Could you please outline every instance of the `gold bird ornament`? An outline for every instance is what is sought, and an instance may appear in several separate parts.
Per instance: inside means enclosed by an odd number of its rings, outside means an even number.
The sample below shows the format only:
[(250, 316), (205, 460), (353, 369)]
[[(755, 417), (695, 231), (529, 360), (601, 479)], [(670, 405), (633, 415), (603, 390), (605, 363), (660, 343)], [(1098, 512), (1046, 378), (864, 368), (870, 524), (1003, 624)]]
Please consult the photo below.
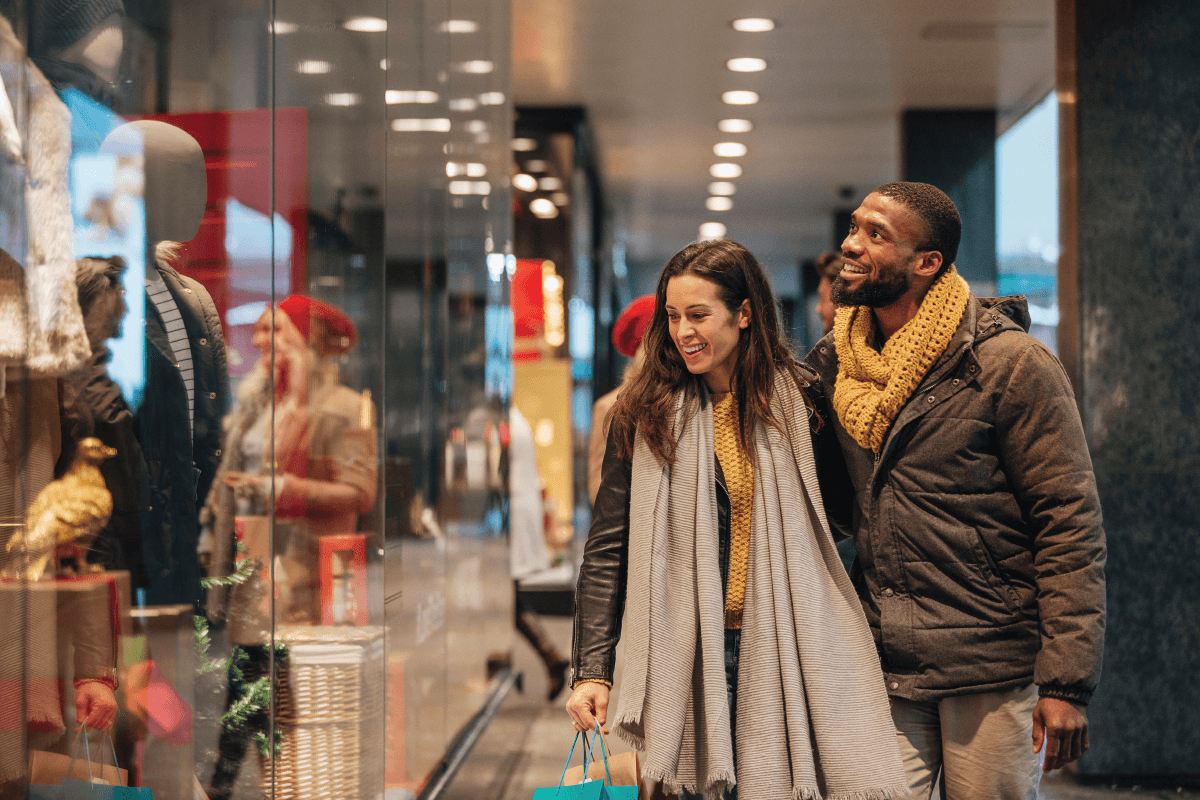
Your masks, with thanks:
[(94, 538), (110, 519), (113, 507), (112, 497), (98, 467), (101, 462), (116, 455), (116, 450), (103, 444), (97, 437), (86, 437), (78, 443), (76, 452), (66, 473), (60, 478), (51, 482), (37, 495), (28, 512), (24, 531), (19, 531), (8, 541), (7, 550), (11, 553), (23, 546), (26, 552), (26, 579), (40, 580), (51, 557), (73, 555), (79, 571), (102, 572), (103, 566), (86, 564), (86, 554)]

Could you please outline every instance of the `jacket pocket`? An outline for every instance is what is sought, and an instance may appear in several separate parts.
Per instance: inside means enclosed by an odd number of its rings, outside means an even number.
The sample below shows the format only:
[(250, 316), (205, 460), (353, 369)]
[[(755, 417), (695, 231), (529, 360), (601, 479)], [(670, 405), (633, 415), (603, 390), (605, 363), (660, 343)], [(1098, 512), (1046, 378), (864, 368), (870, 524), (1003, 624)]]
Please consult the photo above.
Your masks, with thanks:
[(976, 563), (988, 584), (1010, 614), (1024, 616), (1021, 599), (1017, 590), (1003, 579), (1002, 574), (995, 561), (990, 550), (977, 529), (972, 529), (973, 535), (971, 540), (973, 548), (976, 552)]

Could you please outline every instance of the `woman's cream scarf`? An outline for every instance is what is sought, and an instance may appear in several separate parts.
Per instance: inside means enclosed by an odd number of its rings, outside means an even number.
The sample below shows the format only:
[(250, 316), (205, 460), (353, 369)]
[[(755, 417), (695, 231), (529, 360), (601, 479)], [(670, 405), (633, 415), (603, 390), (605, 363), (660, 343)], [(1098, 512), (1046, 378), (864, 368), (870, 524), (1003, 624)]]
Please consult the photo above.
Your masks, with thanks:
[(905, 793), (907, 789), (876, 650), (859, 601), (840, 562), (826, 522), (814, 464), (808, 410), (794, 381), (782, 372), (776, 378), (772, 409), (784, 430), (760, 423), (754, 437), (755, 480), (749, 563), (739, 667), (736, 777), (724, 665), (724, 606), (719, 564), (712, 405), (706, 394), (676, 401), (676, 465), (659, 464), (640, 435), (636, 438), (632, 469), (629, 567), (625, 622), (626, 654), (616, 725), (621, 736), (644, 753), (643, 775), (675, 792), (683, 788), (715, 798), (736, 782), (740, 800), (877, 800)]
[(834, 342), (840, 363), (832, 405), (845, 429), (859, 445), (878, 453), (894, 420), (932, 365), (947, 347), (960, 322), (969, 298), (969, 287), (953, 266), (929, 288), (916, 316), (888, 339), (880, 353), (870, 345), (874, 324), (871, 308), (864, 306), (843, 306), (838, 309), (834, 329)]

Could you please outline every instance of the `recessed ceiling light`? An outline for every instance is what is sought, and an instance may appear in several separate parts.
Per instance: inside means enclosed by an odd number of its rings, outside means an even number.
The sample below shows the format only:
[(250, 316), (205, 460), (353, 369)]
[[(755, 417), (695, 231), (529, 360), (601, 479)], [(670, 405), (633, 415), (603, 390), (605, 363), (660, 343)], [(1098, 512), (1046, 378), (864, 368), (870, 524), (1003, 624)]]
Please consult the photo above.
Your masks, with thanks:
[(747, 105), (759, 103), (759, 96), (756, 92), (745, 90), (735, 90), (722, 93), (722, 99), (726, 104), (735, 105)]
[(480, 104), (485, 105), (503, 105), (506, 99), (504, 93), (496, 91), (481, 93), (478, 98)]
[(485, 176), (487, 172), (487, 168), (485, 164), (477, 162), (462, 163), (454, 162), (448, 162), (446, 166), (446, 172), (448, 177), (456, 177), (465, 175), (469, 177), (481, 177)]
[(390, 63), (389, 59), (384, 58), (380, 60), (380, 69), (385, 71), (389, 69)]
[(739, 32), (764, 32), (773, 30), (775, 26), (774, 21), (768, 18), (743, 18), (732, 21), (732, 27)]
[(724, 179), (737, 178), (742, 174), (742, 169), (738, 164), (732, 163), (717, 163), (710, 166), (710, 173), (712, 177)]
[(722, 181), (717, 181), (709, 184), (707, 188), (709, 194), (713, 195), (726, 196), (734, 195), (736, 192), (736, 186), (732, 182)]
[(447, 132), (452, 128), (449, 118), (403, 118), (393, 120), (391, 124), (392, 130), (399, 132), (414, 132), (418, 131)]
[(473, 98), (457, 98), (449, 101), (448, 106), (451, 111), (462, 112), (468, 112), (476, 110), (478, 106), (478, 101)]
[(744, 57), (731, 59), (727, 61), (727, 68), (732, 71), (737, 72), (756, 72), (766, 70), (767, 63), (764, 59), (752, 57)]
[(562, 190), (562, 181), (558, 177), (550, 176), (540, 178), (538, 184), (538, 188), (543, 191), (552, 192), (556, 192)]
[(699, 237), (702, 239), (719, 239), (724, 238), (727, 232), (726, 226), (719, 222), (707, 222), (699, 225)]
[(512, 138), (511, 145), (512, 149), (517, 152), (529, 152), (537, 149), (538, 143), (536, 139), (524, 137)]
[(332, 65), (329, 61), (315, 60), (302, 60), (297, 63), (296, 67), (296, 71), (301, 74), (312, 75), (331, 73)]
[(348, 19), (343, 23), (343, 27), (348, 30), (358, 32), (382, 32), (387, 30), (387, 20), (377, 17), (361, 16)]
[(387, 90), (385, 93), (385, 99), (387, 104), (405, 104), (410, 103), (425, 104), (436, 103), (440, 97), (436, 92), (424, 90)]
[(727, 211), (733, 208), (733, 202), (729, 197), (721, 196), (711, 196), (706, 199), (706, 208), (711, 211)]
[(523, 173), (519, 173), (512, 177), (512, 185), (519, 190), (529, 192), (536, 191), (538, 187), (537, 179), (530, 175)]
[(449, 193), (455, 195), (488, 195), (491, 191), (491, 186), (489, 182), (485, 181), (471, 181), (460, 180), (449, 182), (448, 187)]
[(548, 165), (546, 161), (541, 159), (530, 159), (525, 162), (526, 171), (531, 172), (544, 172), (548, 170)]
[(473, 20), (468, 20), (455, 19), (445, 21), (438, 26), (439, 31), (451, 33), (471, 33), (476, 32), (479, 28), (479, 23)]
[(530, 211), (536, 216), (543, 219), (551, 219), (557, 217), (559, 213), (558, 208), (550, 199), (542, 197), (532, 200), (529, 205)]
[(551, 199), (554, 204), (560, 207), (564, 207), (569, 205), (570, 199), (569, 195), (564, 192), (556, 192), (551, 195)]
[(337, 106), (346, 107), (356, 105), (359, 101), (359, 95), (355, 93), (331, 93), (325, 95), (325, 104), (332, 106)]
[(743, 119), (723, 119), (718, 122), (717, 126), (720, 131), (726, 133), (744, 133), (749, 132), (753, 129), (753, 125), (751, 121)]
[(713, 145), (713, 151), (716, 156), (723, 158), (734, 158), (746, 155), (747, 151), (746, 145), (738, 142), (723, 142)]
[(494, 68), (494, 63), (489, 60), (472, 60), (463, 62), (454, 65), (454, 69), (459, 72), (471, 74), (484, 74), (492, 72)]
[(268, 23), (268, 28), (270, 32), (277, 34), (290, 34), (298, 31), (298, 26), (296, 23), (279, 20), (275, 20), (274, 22)]

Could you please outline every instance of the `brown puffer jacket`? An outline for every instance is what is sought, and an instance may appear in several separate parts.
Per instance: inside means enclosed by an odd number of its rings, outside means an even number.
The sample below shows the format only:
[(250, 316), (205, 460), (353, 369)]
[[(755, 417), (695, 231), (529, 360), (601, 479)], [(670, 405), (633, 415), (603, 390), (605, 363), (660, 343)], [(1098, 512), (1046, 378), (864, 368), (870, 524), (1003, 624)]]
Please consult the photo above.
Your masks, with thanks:
[[(1098, 684), (1105, 619), (1105, 543), (1096, 484), (1080, 418), (1068, 379), (1056, 358), (1030, 334), (1026, 298), (981, 299), (973, 296), (950, 344), (899, 413), (878, 456), (858, 445), (833, 415), (825, 435), (838, 437), (848, 474), (826, 469), (822, 482), (839, 482), (848, 489), (829, 511), (833, 523), (854, 537), (858, 554), (851, 574), (881, 654), (889, 694), (921, 702), (957, 695), (1010, 689), (1036, 682), (1041, 695), (1086, 702)], [(830, 333), (808, 355), (831, 404), (839, 361)], [(823, 486), (828, 501), (837, 494)]]

